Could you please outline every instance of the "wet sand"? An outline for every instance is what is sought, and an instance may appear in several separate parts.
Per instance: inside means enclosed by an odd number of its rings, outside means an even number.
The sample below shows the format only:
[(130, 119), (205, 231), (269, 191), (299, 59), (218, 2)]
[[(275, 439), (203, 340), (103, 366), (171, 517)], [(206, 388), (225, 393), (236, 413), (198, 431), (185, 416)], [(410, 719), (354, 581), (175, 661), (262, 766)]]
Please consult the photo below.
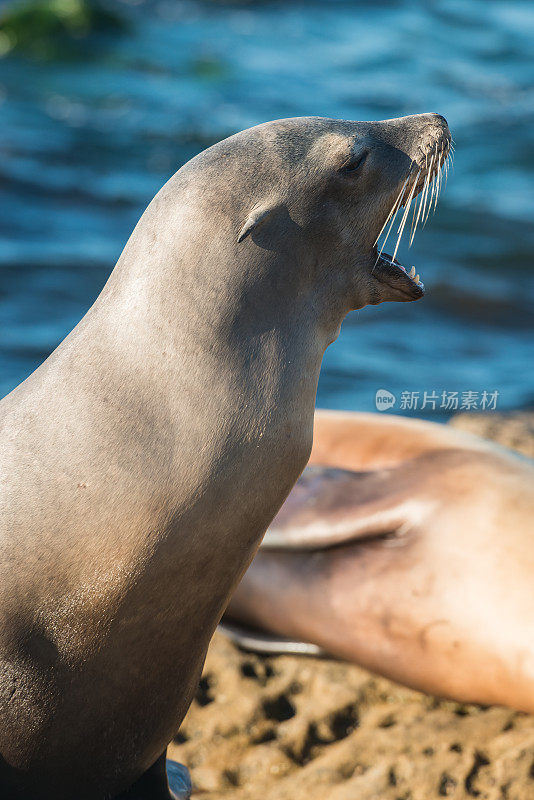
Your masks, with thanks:
[[(190, 768), (198, 800), (402, 800), (438, 800), (443, 797), (488, 800), (528, 800), (534, 797), (534, 716), (500, 708), (463, 705), (430, 697), (398, 686), (354, 666), (330, 660), (288, 656), (262, 657), (241, 652), (218, 633), (211, 644), (199, 691), (175, 742), (169, 747), (169, 757), (186, 763)], [(523, 412), (509, 415), (459, 415), (452, 423), (534, 456), (534, 413)]]

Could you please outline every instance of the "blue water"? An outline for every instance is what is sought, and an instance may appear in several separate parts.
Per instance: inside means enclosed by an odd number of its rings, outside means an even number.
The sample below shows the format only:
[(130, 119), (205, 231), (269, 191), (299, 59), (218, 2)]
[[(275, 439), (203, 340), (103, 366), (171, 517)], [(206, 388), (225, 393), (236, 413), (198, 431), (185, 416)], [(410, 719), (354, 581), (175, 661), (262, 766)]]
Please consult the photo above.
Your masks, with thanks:
[[(98, 294), (141, 212), (162, 183), (185, 161), (210, 144), (238, 130), (271, 118), (308, 114), (358, 119), (376, 119), (434, 110), (447, 116), (456, 144), (455, 168), (436, 214), (408, 252), (405, 243), (398, 256), (405, 264), (416, 264), (427, 286), (427, 297), (413, 304), (386, 304), (349, 315), (337, 342), (327, 351), (319, 387), (319, 405), (374, 410), (376, 389), (393, 391), (399, 411), (401, 392), (498, 392), (497, 409), (523, 408), (534, 402), (533, 333), (534, 270), (534, 4), (529, 0), (435, 0), (431, 2), (273, 2), (232, 4), (171, 1), (119, 4), (132, 21), (130, 34), (93, 40), (77, 56), (40, 62), (12, 54), (0, 62), (0, 397), (26, 377), (72, 328)], [(442, 418), (447, 415), (438, 402), (435, 410), (417, 408), (415, 413)]]

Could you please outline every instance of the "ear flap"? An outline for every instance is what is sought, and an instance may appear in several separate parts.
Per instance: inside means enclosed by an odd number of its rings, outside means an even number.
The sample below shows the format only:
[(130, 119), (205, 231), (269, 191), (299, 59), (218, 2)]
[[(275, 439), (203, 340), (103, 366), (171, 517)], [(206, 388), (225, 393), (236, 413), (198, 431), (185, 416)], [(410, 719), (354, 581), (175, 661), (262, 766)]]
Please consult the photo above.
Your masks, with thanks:
[(274, 212), (277, 206), (269, 201), (254, 208), (250, 213), (238, 236), (238, 243), (242, 242), (244, 239), (268, 217)]

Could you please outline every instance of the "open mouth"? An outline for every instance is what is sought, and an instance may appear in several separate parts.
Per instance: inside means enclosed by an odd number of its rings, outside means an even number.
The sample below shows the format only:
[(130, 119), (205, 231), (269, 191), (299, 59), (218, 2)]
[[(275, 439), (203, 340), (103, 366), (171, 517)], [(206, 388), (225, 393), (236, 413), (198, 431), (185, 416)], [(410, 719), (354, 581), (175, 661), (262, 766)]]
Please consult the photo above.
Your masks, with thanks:
[(398, 300), (415, 300), (421, 298), (424, 294), (424, 286), (414, 266), (412, 266), (410, 272), (394, 257), (384, 253), (379, 253), (376, 262), (371, 274), (379, 281), (386, 284), (401, 295)]
[[(413, 206), (409, 244), (412, 245), (418, 226), (424, 227), (431, 212), (435, 211), (440, 193), (443, 186), (443, 174), (446, 182), (454, 150), (450, 138), (446, 137), (441, 143), (435, 145), (434, 152), (425, 156), (425, 164), (421, 166), (412, 163), (408, 174), (375, 242), (374, 250), (376, 259), (372, 274), (379, 282), (386, 284), (395, 291), (396, 299), (405, 301), (420, 299), (425, 293), (424, 286), (415, 267), (411, 267), (409, 271), (397, 260), (396, 255)], [(403, 209), (397, 231), (397, 239), (393, 255), (384, 253), (384, 248), (394, 225), (400, 209)], [(380, 249), (376, 248), (383, 233), (384, 237)]]

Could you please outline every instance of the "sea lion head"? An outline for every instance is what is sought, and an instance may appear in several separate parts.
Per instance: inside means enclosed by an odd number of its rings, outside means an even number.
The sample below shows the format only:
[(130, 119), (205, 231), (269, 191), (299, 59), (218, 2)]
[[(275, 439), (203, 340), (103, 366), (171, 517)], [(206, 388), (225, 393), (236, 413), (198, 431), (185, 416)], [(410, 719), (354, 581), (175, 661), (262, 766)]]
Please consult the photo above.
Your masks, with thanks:
[(376, 122), (357, 122), (317, 118), (298, 118), (268, 123), (253, 130), (262, 142), (257, 153), (271, 165), (270, 181), (265, 187), (265, 196), (255, 203), (239, 234), (239, 242), (254, 233), (253, 239), (261, 246), (269, 234), (276, 237), (276, 222), (283, 215), (300, 231), (302, 242), (308, 242), (313, 261), (344, 288), (349, 306), (355, 308), (390, 300), (408, 301), (420, 298), (425, 289), (412, 270), (411, 276), (397, 260), (376, 249), (380, 234), (389, 232), (396, 214), (398, 225), (394, 230), (396, 238), (410, 223), (410, 211), (413, 207), (412, 233), (426, 218), (432, 203), (436, 203), (441, 183), (440, 168), (445, 164), (451, 148), (451, 137), (446, 120), (440, 115), (430, 113)]
[[(427, 113), (382, 121), (364, 122), (308, 117), (271, 121), (241, 132), (212, 146), (183, 166), (156, 199), (168, 219), (165, 230), (171, 254), (164, 256), (168, 264), (180, 259), (182, 287), (189, 267), (191, 297), (198, 297), (197, 306), (205, 305), (207, 283), (211, 309), (219, 297), (226, 318), (231, 308), (241, 315), (253, 306), (290, 308), (295, 299), (315, 293), (313, 301), (333, 331), (348, 311), (384, 301), (406, 301), (420, 299), (425, 292), (414, 268), (410, 274), (395, 258), (402, 231), (422, 225), (437, 199), (452, 144), (446, 120), (438, 114)], [(386, 239), (390, 230), (398, 240), (392, 257), (385, 254), (378, 244), (381, 232)], [(157, 214), (153, 237), (161, 238), (163, 214)], [(169, 209), (175, 209), (180, 218), (169, 219)]]
[(440, 169), (446, 162), (451, 146), (451, 137), (446, 120), (438, 114), (429, 113), (375, 122), (363, 122), (318, 118), (294, 118), (266, 123), (225, 140), (204, 153), (204, 164), (216, 162), (228, 193), (228, 186), (235, 186), (239, 192), (224, 207), (244, 209), (235, 236), (242, 248), (274, 248), (289, 245), (303, 270), (316, 280), (324, 279), (345, 296), (348, 308), (357, 308), (390, 300), (408, 301), (421, 298), (425, 288), (395, 258), (378, 252), (377, 243), (381, 232), (386, 233), (396, 212), (400, 230), (410, 227), (409, 212), (413, 209), (412, 229), (421, 224), (438, 196), (441, 179)]

